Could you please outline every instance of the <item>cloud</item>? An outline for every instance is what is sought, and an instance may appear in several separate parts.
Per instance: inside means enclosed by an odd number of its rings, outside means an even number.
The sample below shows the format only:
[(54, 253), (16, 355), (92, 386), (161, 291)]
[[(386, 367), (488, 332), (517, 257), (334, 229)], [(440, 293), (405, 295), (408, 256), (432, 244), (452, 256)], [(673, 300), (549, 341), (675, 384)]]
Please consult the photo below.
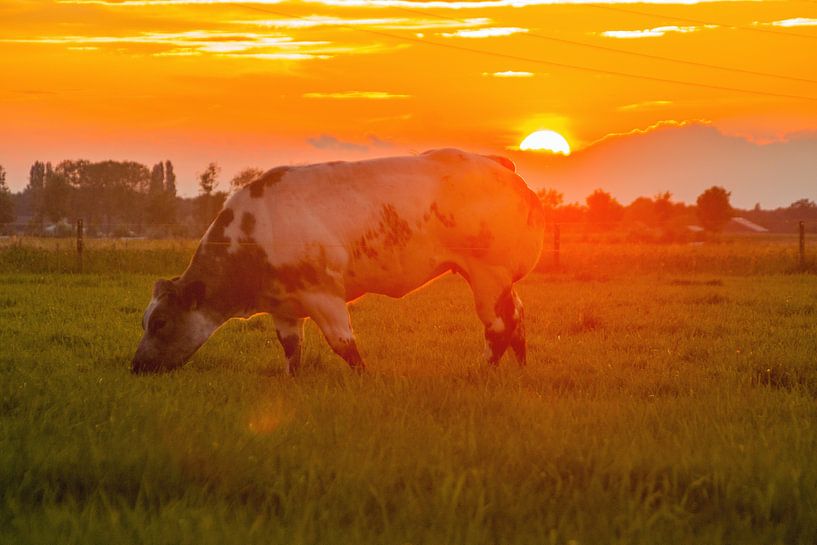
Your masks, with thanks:
[[(512, 7), (516, 8), (528, 6), (576, 4), (631, 4), (635, 0), (471, 0), (306, 0), (306, 2), (336, 7), (359, 8), (403, 8), (426, 9), (478, 9)], [(235, 4), (244, 5), (247, 0), (57, 0), (63, 4), (87, 4), (117, 7), (180, 5)], [(723, 0), (641, 0), (647, 4), (678, 4), (689, 5), (725, 1)], [(267, 5), (276, 5), (284, 2), (284, 0), (253, 0), (252, 4)], [(744, 1), (742, 0), (724, 0), (728, 1)]]
[[(529, 6), (575, 4), (617, 4), (622, 3), (631, 4), (638, 0), (499, 0), (306, 0), (306, 2), (341, 7), (391, 8), (396, 7), (423, 9), (477, 9), (510, 7), (517, 8)], [(692, 5), (702, 3), (719, 2), (723, 0), (640, 0), (643, 4), (676, 4)], [(272, 4), (279, 0), (267, 0)], [(744, 1), (742, 0), (724, 0), (726, 1)], [(239, 0), (228, 0), (238, 2)]]
[(718, 28), (718, 25), (688, 26), (667, 25), (667, 26), (656, 27), (647, 29), (633, 30), (613, 30), (601, 32), (600, 35), (610, 38), (625, 39), (634, 39), (643, 38), (662, 37), (669, 33), (690, 33), (699, 31), (705, 29), (709, 29)]
[(230, 21), (234, 24), (249, 25), (279, 29), (307, 29), (331, 27), (368, 27), (386, 30), (427, 30), (484, 26), (491, 23), (491, 19), (483, 17), (458, 20), (450, 20), (402, 18), (348, 18), (312, 15), (300, 18), (286, 18), (243, 20)]
[(681, 120), (668, 119), (662, 120), (643, 128), (637, 128), (629, 131), (609, 133), (598, 140), (592, 143), (589, 147), (593, 146), (605, 141), (627, 136), (639, 135), (643, 135), (658, 131), (662, 129), (671, 128), (682, 128), (690, 126), (707, 126), (712, 124), (711, 120), (703, 119)]
[(394, 147), (394, 143), (390, 141), (382, 139), (375, 135), (371, 134), (367, 136), (369, 142), (372, 147), (377, 148), (390, 148)]
[(793, 18), (765, 23), (753, 23), (756, 25), (768, 26), (787, 27), (816, 26), (817, 26), (817, 19), (813, 18), (796, 17), (798, 18)]
[(493, 28), (473, 29), (463, 29), (450, 33), (440, 33), (441, 36), (448, 38), (470, 38), (474, 39), (483, 38), (508, 36), (513, 34), (529, 32), (527, 29), (516, 27), (491, 27)]
[(304, 98), (317, 99), (332, 99), (343, 100), (356, 99), (377, 100), (400, 99), (410, 98), (412, 95), (403, 94), (399, 94), (381, 91), (343, 91), (341, 92), (309, 92), (302, 95)]
[(482, 75), (487, 77), (506, 78), (529, 78), (534, 76), (535, 74), (531, 72), (521, 71), (502, 71), (498, 72), (483, 72)]
[(308, 138), (307, 143), (317, 149), (332, 150), (338, 150), (357, 153), (364, 153), (369, 151), (373, 148), (378, 149), (382, 149), (393, 148), (395, 144), (390, 141), (380, 138), (374, 134), (370, 134), (366, 136), (368, 144), (363, 144), (343, 141), (332, 135), (323, 134), (317, 137)]
[(620, 111), (630, 111), (652, 109), (658, 108), (672, 104), (672, 101), (664, 100), (654, 100), (652, 101), (647, 101), (620, 106), (617, 110)]
[(334, 136), (324, 134), (317, 137), (309, 138), (307, 140), (308, 144), (318, 149), (336, 149), (353, 152), (364, 152), (368, 151), (368, 147), (364, 145), (340, 140)]
[(105, 45), (140, 47), (148, 46), (152, 48), (148, 53), (157, 56), (189, 56), (207, 54), (217, 56), (285, 60), (326, 59), (338, 54), (363, 53), (377, 51), (383, 49), (379, 44), (339, 46), (323, 40), (317, 41), (296, 40), (291, 36), (279, 33), (231, 32), (208, 30), (193, 30), (189, 31), (169, 33), (163, 32), (145, 32), (128, 36), (86, 36), (78, 35), (56, 36), (45, 36), (26, 38), (1, 38), (0, 43), (11, 43), (65, 45), (70, 49), (97, 49)]
[[(223, 4), (241, 4), (246, 3), (242, 0), (57, 0), (58, 3), (63, 4), (94, 5), (100, 5), (110, 7), (130, 7), (153, 6), (194, 5)], [(258, 4), (267, 4), (271, 5), (281, 3), (285, 0), (255, 0), (251, 3)]]

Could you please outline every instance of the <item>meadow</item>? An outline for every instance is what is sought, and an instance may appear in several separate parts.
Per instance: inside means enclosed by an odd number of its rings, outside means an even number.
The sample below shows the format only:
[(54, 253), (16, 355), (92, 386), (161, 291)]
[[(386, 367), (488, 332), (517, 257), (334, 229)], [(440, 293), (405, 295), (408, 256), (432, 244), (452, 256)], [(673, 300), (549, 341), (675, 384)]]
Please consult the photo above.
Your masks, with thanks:
[(27, 544), (261, 544), (785, 544), (817, 542), (817, 281), (813, 257), (804, 272), (796, 267), (796, 245), (790, 240), (733, 239), (705, 245), (564, 244), (559, 268), (545, 254), (541, 268), (519, 284), (528, 319), (529, 365), (522, 369), (509, 357), (496, 369), (482, 363), (482, 334), (466, 284), (449, 276), (401, 300), (368, 295), (352, 307), (352, 318), (368, 372), (352, 374), (308, 323), (303, 373), (294, 379), (285, 375), (282, 353), (268, 317), (229, 322), (180, 371), (160, 376), (131, 376), (127, 367), (141, 334), (140, 319), (156, 277), (179, 274), (195, 247), (193, 241), (89, 241), (82, 274), (77, 273), (71, 241), (30, 241), (0, 245), (0, 542)]

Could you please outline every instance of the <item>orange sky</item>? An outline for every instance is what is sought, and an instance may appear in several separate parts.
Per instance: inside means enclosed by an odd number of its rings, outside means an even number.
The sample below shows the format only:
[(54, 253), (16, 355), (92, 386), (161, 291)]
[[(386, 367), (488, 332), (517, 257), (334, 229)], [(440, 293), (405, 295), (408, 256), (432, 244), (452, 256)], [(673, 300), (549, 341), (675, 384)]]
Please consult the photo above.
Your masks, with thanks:
[[(193, 193), (196, 173), (213, 159), (224, 166), (224, 182), (241, 167), (405, 153), (442, 145), (520, 156), (510, 149), (535, 128), (561, 132), (577, 151), (612, 134), (633, 132), (664, 122), (704, 121), (724, 132), (764, 144), (817, 128), (817, 1), (598, 3), (525, 0), (422, 1), (404, 0), (336, 0), (243, 2), (211, 0), (4, 0), (0, 5), (0, 118), (3, 122), (0, 162), (9, 172), (9, 185), (17, 191), (25, 185), (28, 165), (35, 160), (127, 158), (149, 163), (169, 157), (176, 163), (182, 193)], [(640, 75), (655, 79), (630, 78), (620, 74)], [(703, 87), (658, 80), (697, 83)]]

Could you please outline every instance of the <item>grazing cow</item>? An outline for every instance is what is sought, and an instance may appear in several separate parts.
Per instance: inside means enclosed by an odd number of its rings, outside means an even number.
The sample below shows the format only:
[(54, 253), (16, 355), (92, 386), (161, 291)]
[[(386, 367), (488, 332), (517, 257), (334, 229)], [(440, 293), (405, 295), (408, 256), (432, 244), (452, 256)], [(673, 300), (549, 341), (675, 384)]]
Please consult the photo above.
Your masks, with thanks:
[(478, 316), (484, 325), (487, 361), (495, 365), (510, 346), (520, 364), (525, 364), (526, 352), (522, 304), (513, 286), (535, 266), (543, 246), (544, 219), (541, 205), (507, 158), (477, 155), (453, 149), (441, 149), (415, 156), (273, 168), (231, 196), (206, 232), (185, 272), (178, 278), (157, 281), (143, 319), (144, 333), (132, 363), (133, 372), (168, 370), (182, 365), (224, 321), (234, 317), (246, 318), (258, 313), (272, 314), (290, 374), (297, 371), (300, 361), (305, 317), (313, 318), (332, 349), (354, 369), (365, 367), (354, 340), (347, 303), (371, 292), (399, 298), (449, 271), (462, 275), (472, 288)]

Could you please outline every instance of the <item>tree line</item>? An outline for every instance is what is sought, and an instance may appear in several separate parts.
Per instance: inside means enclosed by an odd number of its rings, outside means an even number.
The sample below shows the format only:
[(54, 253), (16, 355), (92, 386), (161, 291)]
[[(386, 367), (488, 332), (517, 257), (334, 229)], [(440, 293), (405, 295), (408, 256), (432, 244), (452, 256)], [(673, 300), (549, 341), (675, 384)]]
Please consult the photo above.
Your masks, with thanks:
[(615, 233), (632, 241), (649, 242), (680, 242), (697, 239), (729, 229), (746, 230), (746, 224), (736, 224), (732, 222), (733, 218), (741, 218), (769, 231), (780, 233), (796, 231), (798, 221), (805, 221), (809, 232), (817, 231), (817, 203), (808, 199), (800, 199), (789, 206), (763, 210), (759, 204), (749, 210), (734, 208), (731, 203), (731, 192), (720, 186), (712, 186), (701, 193), (694, 204), (674, 201), (670, 192), (661, 192), (652, 197), (638, 197), (627, 205), (623, 205), (609, 193), (598, 188), (586, 198), (584, 203), (564, 203), (563, 194), (553, 189), (542, 189), (536, 193), (544, 207), (547, 223), (560, 226), (563, 230), (587, 233)]
[[(6, 184), (6, 172), (0, 164), (0, 233), (21, 232), (32, 234), (69, 234), (74, 219), (83, 218), (89, 236), (197, 237), (201, 235), (220, 209), (229, 193), (260, 176), (263, 170), (247, 167), (232, 178), (226, 190), (219, 190), (221, 170), (217, 163), (209, 163), (197, 177), (199, 193), (195, 198), (177, 196), (176, 176), (171, 160), (160, 161), (149, 167), (138, 162), (109, 160), (96, 162), (79, 159), (56, 163), (37, 161), (31, 166), (27, 185), (20, 193), (12, 193)], [(784, 208), (766, 210), (757, 205), (751, 210), (735, 210), (730, 203), (730, 192), (719, 186), (713, 186), (699, 195), (694, 205), (673, 201), (671, 193), (663, 192), (651, 197), (640, 197), (625, 206), (607, 192), (598, 188), (586, 198), (584, 203), (565, 203), (563, 194), (553, 189), (541, 189), (537, 194), (544, 207), (547, 222), (565, 229), (592, 233), (615, 232), (634, 240), (671, 242), (691, 239), (698, 228), (711, 234), (723, 230), (734, 216), (739, 216), (775, 232), (791, 232), (796, 221), (807, 221), (810, 231), (817, 230), (817, 203), (807, 199), (801, 199)]]
[[(55, 165), (50, 162), (36, 161), (30, 167), (27, 185), (20, 193), (12, 193), (7, 186), (5, 169), (0, 164), (0, 233), (19, 232), (37, 235), (62, 235), (71, 232), (74, 220), (82, 217), (88, 236), (146, 236), (153, 237), (176, 236), (199, 236), (221, 208), (229, 192), (219, 190), (221, 168), (212, 162), (198, 175), (199, 191), (197, 197), (187, 198), (177, 195), (177, 179), (171, 160), (157, 162), (150, 167), (137, 162), (108, 160), (96, 162), (81, 159), (61, 161)], [(262, 173), (261, 169), (247, 168), (238, 173), (230, 182), (230, 190), (247, 183)]]

